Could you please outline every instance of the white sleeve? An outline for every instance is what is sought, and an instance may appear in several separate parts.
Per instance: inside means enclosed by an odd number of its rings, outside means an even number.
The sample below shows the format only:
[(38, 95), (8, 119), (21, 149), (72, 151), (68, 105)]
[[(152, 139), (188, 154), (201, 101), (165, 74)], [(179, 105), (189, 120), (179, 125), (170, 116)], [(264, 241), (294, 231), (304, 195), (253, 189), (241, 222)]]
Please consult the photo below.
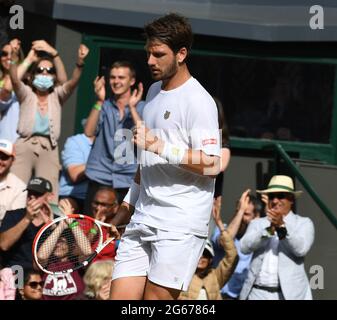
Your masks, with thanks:
[(188, 123), (190, 138), (190, 142), (193, 150), (202, 150), (205, 154), (210, 155), (220, 156), (220, 145), (221, 145), (219, 129), (217, 109), (214, 101), (211, 97), (203, 96), (197, 96), (191, 100), (193, 105), (191, 106), (189, 114)]

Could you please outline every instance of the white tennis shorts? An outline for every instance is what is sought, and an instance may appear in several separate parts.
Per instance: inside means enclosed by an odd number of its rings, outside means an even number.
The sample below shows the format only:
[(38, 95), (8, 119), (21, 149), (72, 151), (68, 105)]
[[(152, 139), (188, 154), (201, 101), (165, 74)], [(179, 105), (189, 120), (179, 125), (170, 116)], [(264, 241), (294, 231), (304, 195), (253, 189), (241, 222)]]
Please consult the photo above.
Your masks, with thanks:
[(142, 224), (131, 222), (127, 227), (118, 247), (112, 279), (134, 276), (146, 276), (153, 283), (166, 287), (186, 291), (196, 270), (197, 265), (205, 246), (205, 238), (190, 234), (186, 234), (162, 230)]

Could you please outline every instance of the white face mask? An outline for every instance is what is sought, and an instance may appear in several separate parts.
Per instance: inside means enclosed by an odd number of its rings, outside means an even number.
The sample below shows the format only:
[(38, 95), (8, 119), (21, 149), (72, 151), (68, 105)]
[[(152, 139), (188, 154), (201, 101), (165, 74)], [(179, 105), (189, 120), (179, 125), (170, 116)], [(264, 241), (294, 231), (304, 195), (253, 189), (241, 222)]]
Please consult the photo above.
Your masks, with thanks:
[(54, 79), (52, 76), (48, 75), (41, 75), (39, 74), (34, 77), (33, 83), (32, 83), (35, 88), (41, 91), (46, 91), (50, 89), (54, 84)]

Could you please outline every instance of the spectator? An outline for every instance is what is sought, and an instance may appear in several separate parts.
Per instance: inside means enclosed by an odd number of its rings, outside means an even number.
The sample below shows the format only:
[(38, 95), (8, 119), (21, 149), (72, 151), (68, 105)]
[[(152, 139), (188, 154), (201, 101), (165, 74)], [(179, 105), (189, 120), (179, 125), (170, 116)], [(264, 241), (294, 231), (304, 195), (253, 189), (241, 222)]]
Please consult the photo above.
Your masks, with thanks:
[(98, 261), (94, 262), (90, 265), (86, 271), (83, 279), (85, 284), (85, 288), (84, 292), (81, 296), (76, 299), (79, 300), (108, 300), (110, 291), (111, 283), (112, 272), (114, 267), (114, 261), (110, 260), (105, 260), (103, 261)]
[(246, 254), (253, 253), (253, 256), (249, 272), (240, 294), (240, 299), (257, 300), (311, 300), (312, 296), (308, 279), (305, 273), (304, 266), (304, 259), (313, 244), (314, 238), (314, 227), (312, 222), (309, 218), (296, 215), (292, 210), (295, 199), (303, 192), (295, 191), (292, 179), (290, 177), (282, 175), (275, 175), (270, 181), (267, 189), (256, 191), (268, 196), (268, 204), (266, 213), (267, 217), (255, 219), (250, 223), (246, 232), (240, 242), (242, 252)]
[(47, 180), (39, 177), (37, 177), (30, 180), (27, 187), (28, 192), (27, 197), (26, 208), (17, 209), (12, 211), (7, 211), (0, 228), (0, 250), (2, 251), (3, 263), (5, 267), (10, 267), (14, 265), (19, 265), (25, 268), (32, 268), (32, 246), (34, 238), (36, 234), (43, 224), (49, 222), (52, 218), (52, 213), (48, 203), (52, 189), (51, 183)]
[(14, 300), (16, 291), (15, 286), (15, 278), (13, 274), (13, 272), (11, 268), (4, 268), (0, 270), (0, 300)]
[(13, 145), (10, 141), (1, 139), (0, 142), (0, 227), (6, 211), (18, 209), (25, 207), (26, 203), (27, 192), (25, 192), (26, 185), (18, 177), (13, 174), (9, 172), (15, 157), (14, 149)]
[[(116, 193), (113, 188), (109, 187), (100, 187), (97, 191), (92, 202), (92, 210), (94, 218), (102, 222), (110, 223), (112, 219), (116, 214), (118, 210), (119, 206)], [(103, 260), (110, 260), (115, 258), (117, 247), (118, 242), (114, 240), (108, 245), (95, 257), (94, 261)], [(105, 241), (108, 235), (106, 228), (102, 228), (103, 234), (103, 241)]]
[(1, 51), (0, 74), (0, 139), (4, 139), (8, 140), (13, 143), (15, 142), (18, 137), (17, 131), (17, 127), (19, 116), (19, 104), (14, 93), (12, 92), (12, 88), (9, 74), (10, 62), (10, 56), (15, 62), (20, 63), (23, 59), (23, 54), (21, 48), (21, 42), (17, 39), (13, 39), (7, 44), (3, 46)]
[[(200, 257), (203, 251), (208, 232), (208, 225), (212, 208), (214, 188), (214, 178), (220, 171), (220, 141), (217, 112), (215, 102), (209, 94), (190, 73), (186, 61), (191, 49), (193, 35), (191, 26), (186, 18), (177, 14), (168, 14), (153, 21), (145, 26), (147, 61), (152, 77), (156, 81), (149, 89), (144, 110), (145, 125), (138, 123), (134, 131), (133, 141), (141, 150), (139, 169), (127, 195), (124, 200), (117, 215), (112, 220), (115, 226), (129, 222), (117, 251), (111, 291), (111, 299), (176, 299), (182, 290), (186, 291), (193, 276)], [(113, 230), (114, 235), (118, 236), (118, 230)]]
[(87, 194), (88, 184), (88, 180), (85, 174), (86, 164), (93, 143), (94, 137), (88, 137), (84, 134), (78, 134), (68, 138), (65, 143), (62, 153), (63, 168), (60, 180), (60, 198), (70, 198), (77, 203), (77, 209), (76, 213), (83, 213), (85, 199)]
[[(84, 60), (89, 51), (85, 45), (79, 45), (77, 62), (71, 79), (66, 82), (62, 85), (57, 85), (56, 80), (56, 73), (59, 73), (58, 55), (57, 51), (42, 40), (34, 41), (32, 48), (25, 61), (27, 66), (35, 61), (35, 65), (32, 70), (33, 77), (31, 86), (25, 85), (18, 76), (16, 63), (12, 61), (10, 69), (10, 75), (12, 84), (17, 97), (20, 103), (20, 115), (18, 128), (18, 132), (20, 136), (16, 143), (16, 150), (17, 156), (11, 170), (15, 174), (27, 184), (34, 170), (35, 175), (43, 177), (52, 183), (54, 195), (53, 202), (57, 203), (58, 194), (59, 162), (58, 148), (57, 141), (60, 135), (61, 123), (61, 107), (74, 90), (79, 80), (84, 64)], [(38, 58), (37, 53), (42, 50), (48, 50), (53, 57), (46, 56)]]
[[(243, 192), (237, 205), (237, 209), (235, 214), (228, 226), (227, 229), (229, 233), (234, 240), (235, 246), (239, 256), (239, 260), (233, 274), (224, 287), (222, 287), (221, 292), (223, 299), (229, 300), (234, 299), (238, 299), (242, 287), (247, 275), (252, 257), (252, 253), (248, 254), (241, 253), (240, 240), (244, 235), (249, 224), (254, 218), (260, 217), (260, 213), (262, 210), (262, 204), (256, 197), (250, 194), (250, 190), (249, 189)], [(217, 266), (220, 260), (223, 259), (224, 253), (222, 246), (220, 246), (220, 230), (216, 226), (212, 239), (213, 247), (215, 252), (215, 256), (213, 260), (213, 267)]]
[(16, 299), (14, 300), (41, 300), (42, 298), (42, 291), (43, 283), (42, 276), (40, 272), (32, 269), (27, 269), (29, 270), (24, 270), (24, 284), (23, 288), (17, 289), (16, 295)]
[[(17, 132), (19, 117), (19, 112), (20, 106), (13, 89), (9, 73), (10, 63), (11, 59), (10, 58), (12, 55), (12, 60), (20, 64), (18, 67), (18, 77), (23, 79), (24, 83), (29, 77), (28, 71), (27, 69), (29, 65), (29, 57), (21, 63), (23, 59), (23, 54), (21, 48), (21, 41), (17, 39), (12, 39), (9, 44), (6, 44), (1, 52), (1, 62), (0, 67), (1, 71), (0, 90), (0, 138), (6, 139), (14, 143), (19, 136)], [(58, 55), (53, 61), (58, 65), (56, 77), (59, 83), (63, 84), (67, 79), (66, 73), (62, 61)], [(45, 42), (44, 41), (42, 49), (47, 53), (54, 49)]]
[[(142, 115), (144, 102), (140, 101), (143, 90), (141, 83), (132, 93), (130, 88), (136, 83), (136, 75), (134, 67), (128, 61), (117, 61), (112, 66), (110, 70), (110, 85), (113, 95), (110, 99), (106, 99), (105, 82), (104, 77), (96, 78), (94, 82), (95, 90), (98, 100), (92, 109), (87, 121), (85, 128), (85, 134), (89, 137), (97, 136), (89, 156), (85, 173), (89, 179), (89, 185), (85, 208), (86, 213), (92, 215), (91, 211), (91, 202), (94, 195), (100, 186), (109, 186), (114, 188), (117, 194), (119, 203), (121, 203), (131, 184), (137, 168), (136, 160), (133, 156), (129, 158), (128, 154), (133, 155), (134, 149), (127, 132), (122, 132), (122, 129), (130, 130), (139, 118), (132, 113), (129, 104), (135, 104), (137, 113)], [(125, 135), (127, 139), (123, 139), (122, 135)], [(123, 162), (127, 159), (127, 163)]]
[[(52, 231), (51, 233), (43, 234), (42, 237), (47, 236), (46, 238), (42, 238), (38, 244), (37, 259), (39, 264), (48, 270), (52, 271), (65, 270), (77, 267), (78, 259), (81, 255), (87, 256), (93, 252), (89, 241), (84, 242), (85, 236), (83, 230), (79, 225), (71, 227), (65, 220), (61, 220)], [(76, 270), (70, 273), (56, 274), (44, 274), (43, 278), (44, 283), (42, 300), (72, 300), (82, 293), (84, 288), (84, 284), (82, 279), (81, 270)], [(60, 203), (59, 207), (63, 214), (68, 215), (72, 213), (72, 206), (68, 200), (62, 199)]]
[(221, 300), (220, 288), (226, 283), (232, 274), (238, 261), (237, 254), (232, 238), (228, 231), (225, 229), (219, 213), (213, 213), (214, 220), (221, 231), (219, 240), (223, 250), (226, 253), (224, 258), (220, 262), (216, 268), (212, 268), (212, 260), (214, 256), (214, 250), (211, 242), (207, 240), (203, 253), (200, 259), (195, 273), (193, 277), (187, 292), (182, 292), (179, 297), (179, 299), (197, 300)]
[[(43, 277), (44, 283), (42, 300), (71, 300), (82, 294), (84, 288), (84, 284), (82, 279), (81, 270), (76, 270), (70, 273), (58, 274), (44, 274)], [(76, 239), (75, 232), (79, 233), (79, 237), (84, 237), (80, 235), (82, 231), (79, 229), (74, 228), (71, 232), (69, 228), (60, 232), (62, 234), (56, 239), (56, 243), (52, 250), (48, 252), (46, 259), (50, 258), (52, 256), (52, 265), (48, 267), (52, 270), (53, 265), (58, 266), (64, 264), (69, 265), (70, 261), (73, 261), (75, 246), (68, 246), (66, 239), (73, 235), (72, 232), (74, 233), (74, 239)], [(48, 250), (44, 250), (42, 245), (38, 252), (38, 256), (43, 254)], [(52, 234), (45, 242), (48, 248), (47, 241), (52, 240), (52, 236), (56, 234)], [(59, 228), (63, 226), (60, 223), (54, 231), (57, 233)], [(90, 251), (90, 242), (87, 247)]]

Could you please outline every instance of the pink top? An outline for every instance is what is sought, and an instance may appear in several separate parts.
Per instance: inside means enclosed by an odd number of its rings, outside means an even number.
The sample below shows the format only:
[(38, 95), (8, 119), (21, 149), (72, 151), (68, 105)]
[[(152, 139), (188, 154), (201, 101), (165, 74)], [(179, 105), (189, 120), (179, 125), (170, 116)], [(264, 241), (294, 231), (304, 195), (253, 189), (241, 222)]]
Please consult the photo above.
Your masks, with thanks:
[(15, 284), (15, 278), (11, 269), (12, 268), (5, 268), (1, 270), (0, 271), (0, 300), (15, 300), (15, 295), (16, 291)]
[[(37, 95), (33, 91), (31, 87), (26, 85), (22, 82), (20, 82), (20, 86), (16, 91), (16, 95), (20, 103), (20, 111), (18, 127), (18, 133), (23, 138), (29, 138), (32, 136), (36, 113), (38, 110), (38, 102)], [(67, 83), (54, 87), (54, 89), (48, 96), (48, 111), (49, 125), (50, 139), (53, 147), (57, 146), (57, 141), (60, 135), (61, 125), (61, 108), (65, 101), (68, 99), (72, 92), (68, 88)]]

